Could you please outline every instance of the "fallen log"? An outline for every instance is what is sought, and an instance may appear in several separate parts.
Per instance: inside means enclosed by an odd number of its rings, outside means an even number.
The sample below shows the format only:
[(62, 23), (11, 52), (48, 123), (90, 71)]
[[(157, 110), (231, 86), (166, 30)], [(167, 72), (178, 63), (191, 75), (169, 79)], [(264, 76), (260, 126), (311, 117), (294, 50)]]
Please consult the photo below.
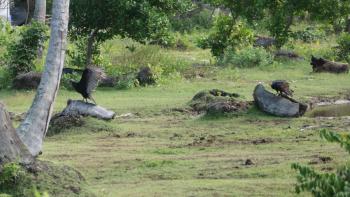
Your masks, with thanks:
[(100, 106), (91, 103), (87, 103), (79, 100), (68, 100), (66, 108), (60, 113), (60, 116), (89, 116), (105, 120), (110, 120), (114, 118), (116, 114), (116, 113), (110, 110), (108, 110)]
[(283, 117), (298, 117), (304, 115), (307, 109), (307, 105), (306, 105), (288, 97), (286, 97), (278, 96), (266, 90), (262, 84), (258, 84), (255, 89), (253, 95), (255, 103), (259, 109), (265, 112), (276, 116)]

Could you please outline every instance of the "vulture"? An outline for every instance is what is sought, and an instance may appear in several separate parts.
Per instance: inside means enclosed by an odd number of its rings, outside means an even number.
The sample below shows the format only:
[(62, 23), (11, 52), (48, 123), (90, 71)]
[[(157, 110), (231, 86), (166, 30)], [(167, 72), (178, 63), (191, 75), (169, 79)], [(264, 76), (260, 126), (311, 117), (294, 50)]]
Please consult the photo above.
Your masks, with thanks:
[(88, 66), (85, 70), (84, 70), (80, 81), (79, 82), (71, 81), (71, 83), (74, 89), (83, 96), (84, 100), (84, 101), (88, 102), (88, 99), (92, 100), (95, 104), (97, 104), (96, 103), (92, 96), (92, 92), (94, 91), (97, 86), (99, 81), (107, 76), (105, 75), (104, 71), (101, 68)]
[(279, 95), (291, 96), (292, 98), (294, 91), (289, 88), (289, 83), (287, 81), (283, 80), (276, 80), (272, 82), (271, 87), (272, 89), (276, 90)]

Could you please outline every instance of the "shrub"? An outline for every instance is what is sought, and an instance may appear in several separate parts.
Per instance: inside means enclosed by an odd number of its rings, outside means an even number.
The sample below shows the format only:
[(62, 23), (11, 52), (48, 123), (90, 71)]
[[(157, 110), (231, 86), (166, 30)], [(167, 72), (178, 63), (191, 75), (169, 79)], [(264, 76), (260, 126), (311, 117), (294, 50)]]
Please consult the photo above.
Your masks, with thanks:
[(199, 42), (203, 48), (209, 47), (213, 55), (219, 59), (223, 56), (226, 49), (229, 48), (234, 51), (237, 49), (250, 45), (253, 41), (254, 37), (253, 31), (246, 26), (244, 22), (240, 21), (236, 22), (231, 17), (224, 15), (220, 15), (216, 20), (213, 32), (210, 34), (208, 38)]
[[(307, 166), (302, 166), (299, 164), (293, 164), (291, 167), (299, 172), (297, 179), (298, 183), (296, 187), (296, 192), (299, 193), (303, 191), (311, 192), (313, 196), (321, 197), (325, 197), (332, 196), (337, 197), (350, 196), (350, 166), (347, 165), (342, 167), (335, 173), (319, 173)], [(321, 137), (325, 139), (330, 142), (335, 142), (340, 144), (346, 151), (350, 153), (350, 135), (342, 135), (324, 130), (321, 130)]]
[(224, 65), (231, 65), (243, 68), (247, 68), (263, 66), (273, 63), (273, 59), (272, 55), (263, 48), (262, 48), (247, 47), (240, 50), (235, 51), (230, 48), (226, 50), (224, 55), (219, 62), (219, 64)]
[(344, 33), (338, 38), (337, 43), (338, 43), (337, 50), (337, 54), (339, 59), (341, 60), (345, 60), (350, 63), (350, 33)]
[(318, 29), (320, 28), (311, 27), (307, 27), (305, 30), (297, 31), (292, 33), (291, 36), (292, 38), (296, 39), (301, 40), (308, 43), (312, 42), (316, 40), (318, 40), (325, 37), (325, 32), (324, 32)]
[(42, 45), (48, 38), (48, 27), (44, 24), (33, 21), (29, 26), (24, 27), (19, 36), (19, 40), (10, 45), (8, 49), (8, 66), (11, 76), (14, 77), (22, 73), (26, 73), (35, 70), (35, 66), (33, 61), (37, 58), (38, 50)]

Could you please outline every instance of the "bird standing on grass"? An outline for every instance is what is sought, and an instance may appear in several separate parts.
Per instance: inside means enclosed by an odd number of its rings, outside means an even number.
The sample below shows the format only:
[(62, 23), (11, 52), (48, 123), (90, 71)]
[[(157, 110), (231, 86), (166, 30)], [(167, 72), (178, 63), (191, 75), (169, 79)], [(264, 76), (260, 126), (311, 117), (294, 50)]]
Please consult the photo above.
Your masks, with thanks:
[(272, 89), (276, 90), (279, 95), (289, 96), (292, 97), (294, 91), (289, 88), (289, 83), (287, 81), (283, 80), (276, 80), (272, 82), (271, 87)]
[(104, 71), (101, 68), (89, 66), (84, 70), (80, 81), (79, 82), (71, 81), (71, 83), (74, 89), (83, 96), (85, 102), (88, 102), (88, 99), (92, 100), (95, 104), (97, 104), (96, 103), (92, 96), (92, 92), (94, 91), (97, 86), (99, 81), (107, 76), (105, 75)]

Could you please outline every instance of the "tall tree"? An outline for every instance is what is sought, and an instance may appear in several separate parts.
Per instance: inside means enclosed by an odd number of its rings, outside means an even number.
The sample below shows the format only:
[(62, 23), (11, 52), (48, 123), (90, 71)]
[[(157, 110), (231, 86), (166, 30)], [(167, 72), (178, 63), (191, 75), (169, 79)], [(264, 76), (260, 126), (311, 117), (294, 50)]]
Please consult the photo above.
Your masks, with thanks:
[(61, 77), (65, 55), (69, 13), (69, 0), (53, 0), (53, 12), (51, 24), (51, 35), (48, 53), (44, 70), (41, 81), (32, 105), (27, 114), (25, 120), (21, 123), (16, 132), (13, 128), (7, 113), (1, 104), (0, 107), (0, 135), (1, 139), (0, 158), (0, 164), (4, 161), (20, 159), (22, 162), (26, 162), (37, 156), (40, 152), (42, 148), (42, 143), (48, 128), (48, 126), (53, 106), (57, 93)]
[(70, 34), (73, 39), (76, 39), (82, 36), (86, 39), (86, 63), (91, 64), (93, 51), (98, 48), (98, 44), (112, 38), (117, 35), (124, 37), (129, 37), (141, 42), (145, 42), (148, 39), (158, 42), (163, 42), (162, 38), (166, 37), (169, 29), (169, 16), (173, 16), (177, 11), (185, 9), (191, 4), (190, 0), (181, 0), (177, 1), (169, 0), (141, 0), (137, 1), (131, 0), (72, 0), (70, 7)]

